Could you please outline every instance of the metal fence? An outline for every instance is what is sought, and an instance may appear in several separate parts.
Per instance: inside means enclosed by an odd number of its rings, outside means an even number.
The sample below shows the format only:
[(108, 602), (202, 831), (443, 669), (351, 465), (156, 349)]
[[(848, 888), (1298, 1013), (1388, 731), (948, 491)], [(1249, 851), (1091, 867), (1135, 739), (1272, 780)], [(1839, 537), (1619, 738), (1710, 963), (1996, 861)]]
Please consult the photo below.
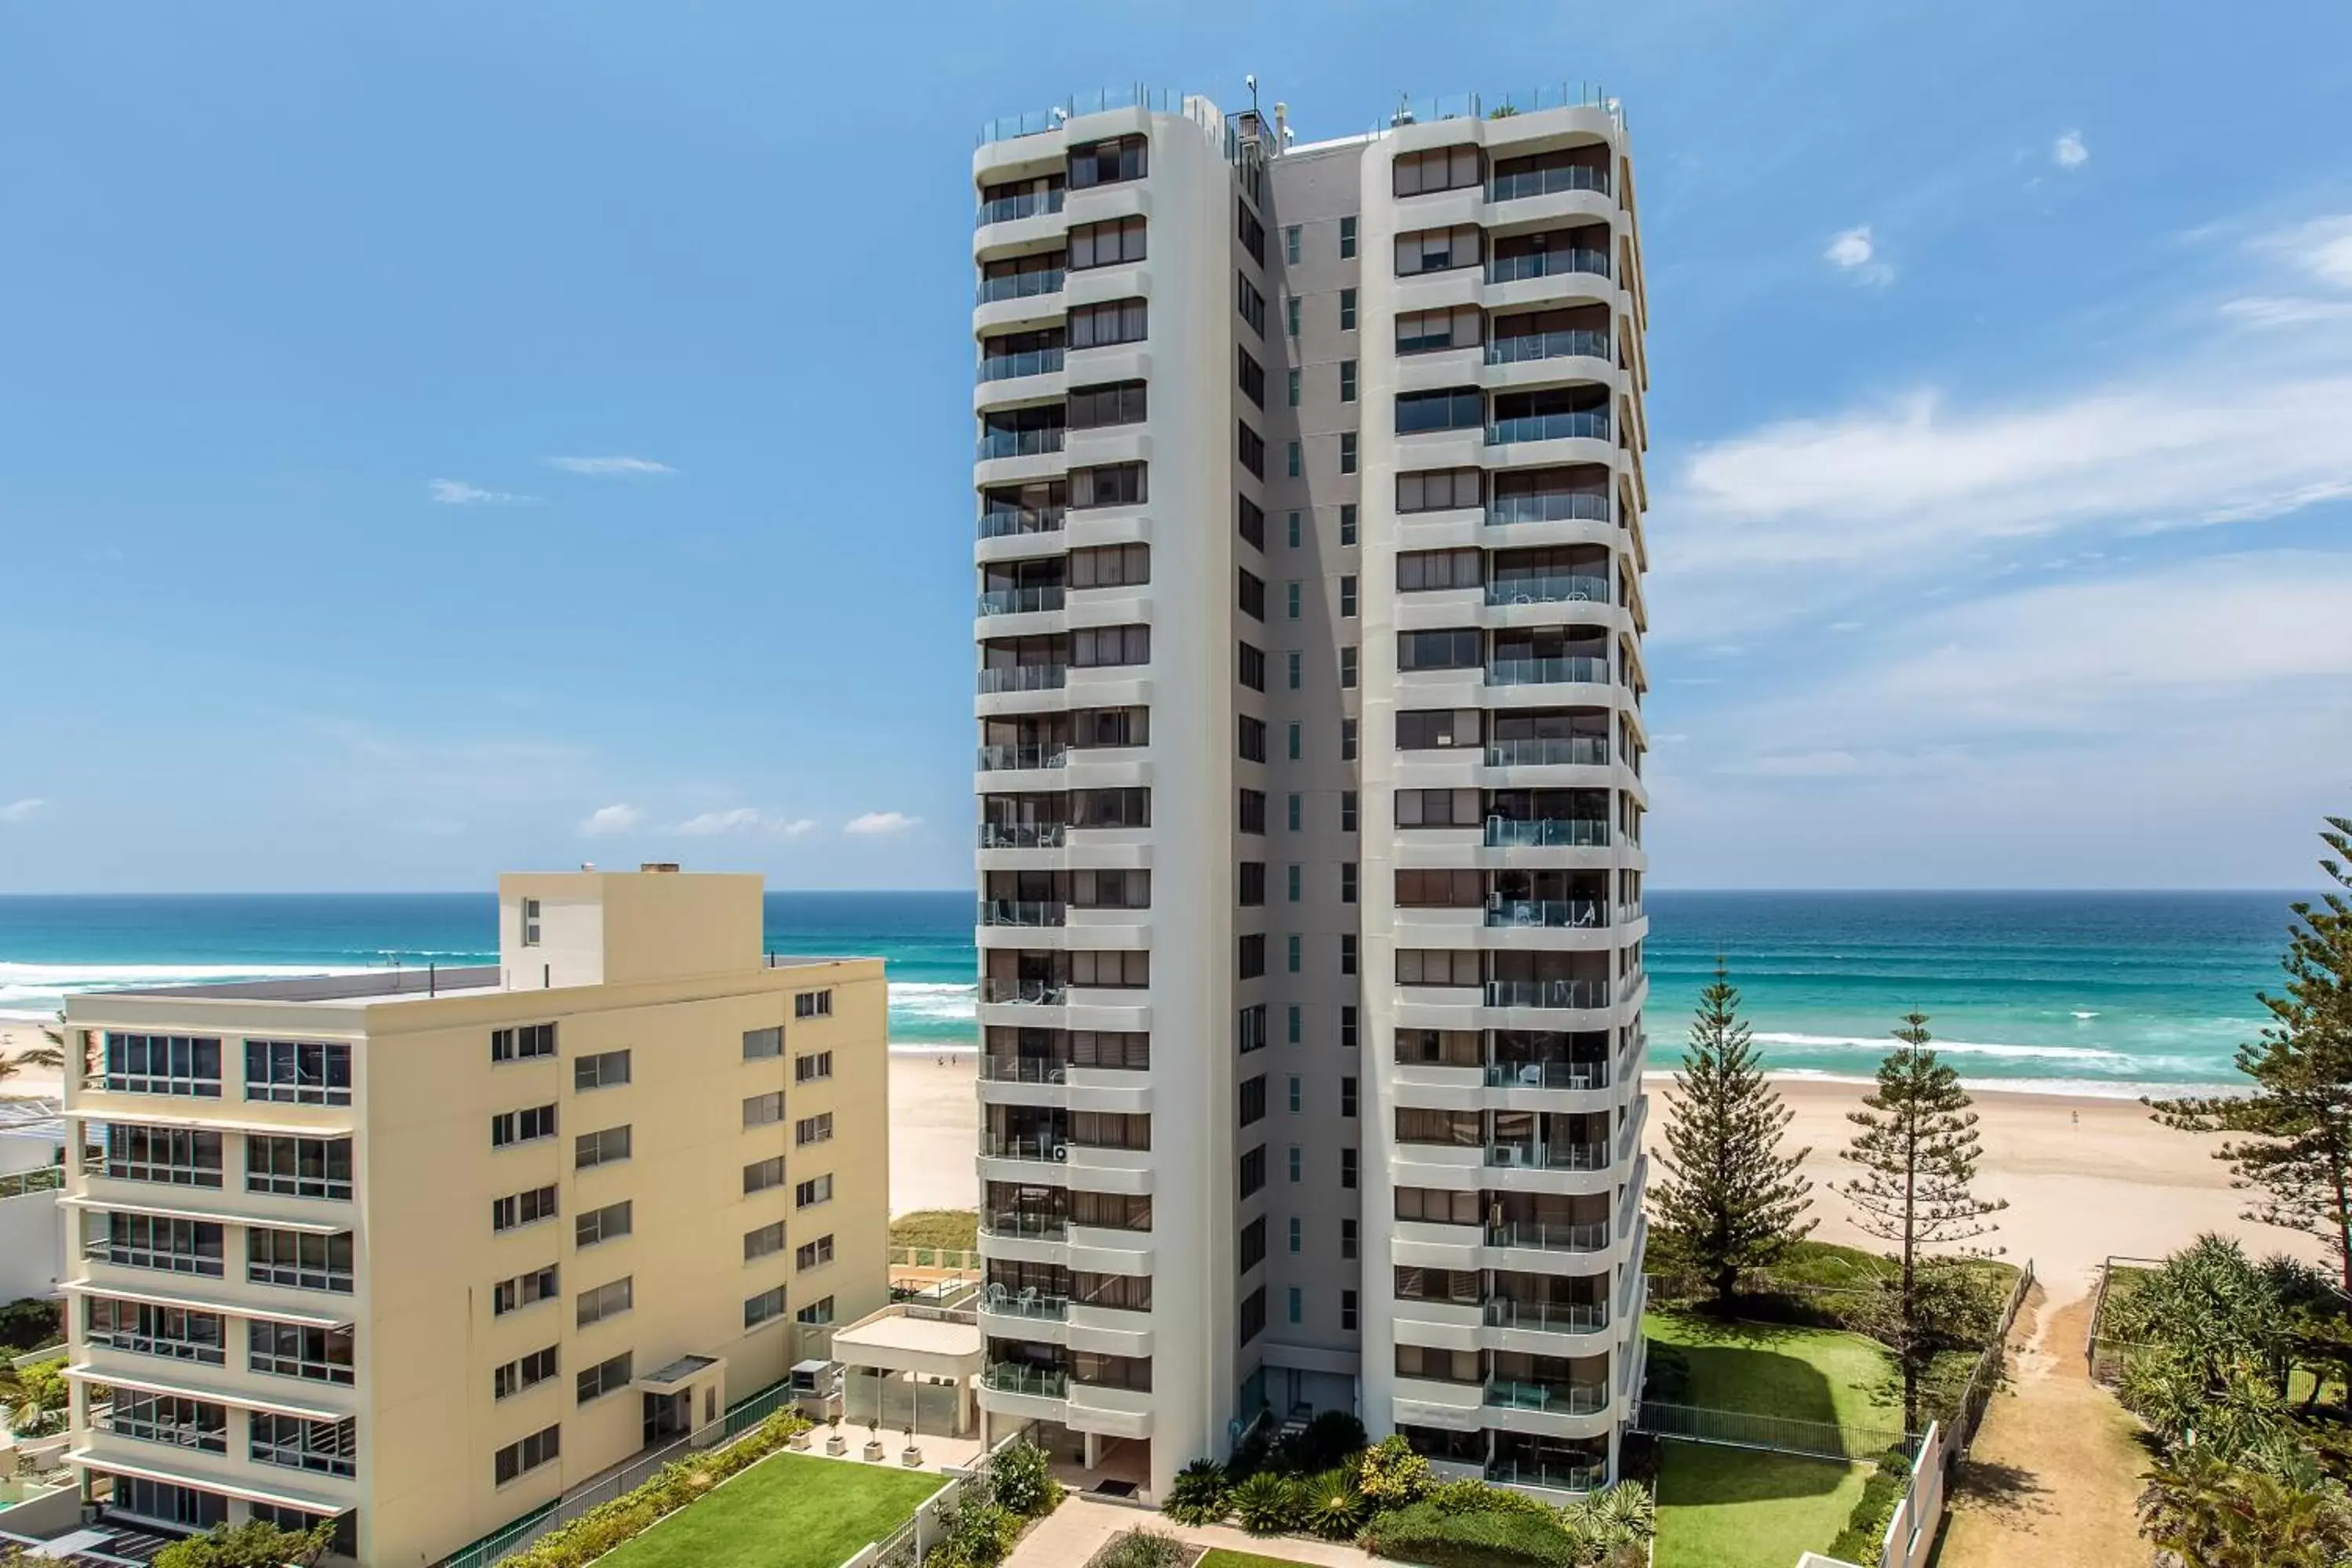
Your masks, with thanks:
[(781, 1383), (732, 1406), (718, 1419), (660, 1448), (648, 1451), (444, 1559), (438, 1568), (486, 1568), (523, 1551), (545, 1534), (641, 1486), (665, 1466), (694, 1451), (721, 1448), (741, 1438), (789, 1400), (792, 1390)]
[(954, 1510), (966, 1488), (977, 1484), (984, 1496), (998, 1459), (1011, 1445), (1031, 1440), (1037, 1426), (1030, 1421), (996, 1443), (967, 1467), (942, 1467), (946, 1479), (941, 1487), (916, 1509), (914, 1516), (885, 1540), (869, 1544), (845, 1560), (841, 1568), (916, 1568), (931, 1546), (947, 1533)]
[(887, 1261), (890, 1266), (959, 1270), (978, 1270), (982, 1266), (982, 1255), (978, 1250), (943, 1247), (893, 1247), (888, 1249)]
[(1886, 1427), (1853, 1426), (1745, 1412), (1664, 1404), (1645, 1398), (1639, 1407), (1636, 1428), (1657, 1436), (1839, 1460), (1867, 1460), (1898, 1447), (1907, 1457), (1917, 1450), (1918, 1435), (1906, 1433), (1899, 1425)]
[(2108, 1338), (2103, 1332), (2111, 1290), (2119, 1271), (2128, 1273), (2157, 1270), (2164, 1266), (2161, 1259), (2111, 1255), (2103, 1261), (2084, 1347), (2088, 1376), (2095, 1382), (2109, 1386), (2119, 1381), (2134, 1355), (2143, 1347), (2135, 1343)]
[(2015, 1320), (2036, 1279), (2032, 1260), (2027, 1259), (2004, 1305), (1998, 1329), (1977, 1363), (1945, 1426), (1950, 1438), (1945, 1448), (1948, 1482), (1957, 1472), (1958, 1466), (1969, 1451), (1990, 1398), (2004, 1378), (2006, 1348)]

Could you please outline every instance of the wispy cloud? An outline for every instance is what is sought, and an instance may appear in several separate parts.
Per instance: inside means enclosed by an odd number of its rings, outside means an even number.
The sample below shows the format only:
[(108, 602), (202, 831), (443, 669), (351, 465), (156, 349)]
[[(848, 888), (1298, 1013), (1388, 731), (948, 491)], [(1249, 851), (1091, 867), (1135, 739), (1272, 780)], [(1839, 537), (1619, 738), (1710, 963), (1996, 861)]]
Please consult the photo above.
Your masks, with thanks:
[(599, 457), (552, 457), (545, 459), (551, 467), (573, 474), (593, 476), (632, 476), (673, 475), (678, 470), (668, 465), (656, 460), (629, 456), (603, 456)]
[(2053, 142), (2051, 154), (2053, 162), (2062, 169), (2072, 170), (2079, 168), (2089, 161), (2090, 153), (2079, 132), (2071, 129), (2059, 135)]
[(488, 489), (464, 481), (446, 479), (435, 479), (429, 482), (428, 492), (435, 502), (445, 505), (531, 506), (542, 504), (541, 497)]
[(578, 830), (583, 837), (610, 837), (635, 830), (644, 821), (645, 814), (641, 808), (625, 803), (617, 803), (597, 808), (580, 823)]
[(894, 811), (881, 811), (863, 814), (851, 819), (844, 825), (843, 831), (847, 835), (863, 837), (894, 836), (919, 825), (920, 818)]
[(756, 834), (785, 838), (798, 838), (814, 830), (817, 822), (810, 818), (790, 818), (746, 806), (705, 812), (677, 823), (667, 831), (688, 837), (716, 837), (739, 834)]
[(41, 797), (26, 797), (0, 806), (0, 823), (19, 824), (29, 822), (47, 809), (48, 803)]
[(1832, 237), (1822, 255), (1832, 265), (1869, 285), (1883, 286), (1891, 282), (1895, 275), (1894, 268), (1877, 258), (1877, 247), (1870, 224), (1864, 224), (1840, 232)]

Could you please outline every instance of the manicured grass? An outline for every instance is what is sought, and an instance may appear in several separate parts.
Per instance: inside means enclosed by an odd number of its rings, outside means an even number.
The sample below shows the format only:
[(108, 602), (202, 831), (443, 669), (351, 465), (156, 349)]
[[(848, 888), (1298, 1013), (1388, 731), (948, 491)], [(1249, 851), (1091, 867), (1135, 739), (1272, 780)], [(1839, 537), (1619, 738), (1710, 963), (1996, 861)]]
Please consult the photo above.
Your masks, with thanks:
[(1296, 1561), (1223, 1549), (1212, 1549), (1195, 1568), (1300, 1568)]
[(1666, 1388), (1654, 1351), (1650, 1396), (1669, 1403), (1858, 1426), (1884, 1426), (1899, 1423), (1899, 1404), (1887, 1403), (1893, 1364), (1885, 1349), (1864, 1336), (1842, 1331), (1747, 1321), (1724, 1322), (1690, 1312), (1661, 1311), (1645, 1314), (1644, 1330), (1653, 1345), (1673, 1346), (1687, 1368), (1686, 1387)]
[(605, 1568), (838, 1568), (852, 1553), (896, 1531), (946, 1480), (939, 1474), (785, 1453), (773, 1455), (659, 1522), (603, 1560)]
[(1869, 1474), (1864, 1466), (1682, 1442), (1664, 1444), (1658, 1488), (1654, 1568), (1790, 1568), (1805, 1551), (1823, 1551), (1843, 1530)]
[(899, 1216), (890, 1224), (890, 1245), (894, 1247), (971, 1250), (977, 1247), (977, 1210), (954, 1209), (917, 1210)]

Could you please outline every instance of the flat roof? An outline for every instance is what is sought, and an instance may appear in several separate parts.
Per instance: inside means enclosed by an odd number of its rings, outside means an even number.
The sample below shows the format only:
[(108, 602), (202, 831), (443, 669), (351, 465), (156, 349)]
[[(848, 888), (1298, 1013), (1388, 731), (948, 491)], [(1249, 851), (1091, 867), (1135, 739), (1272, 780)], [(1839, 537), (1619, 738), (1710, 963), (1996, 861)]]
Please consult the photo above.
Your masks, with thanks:
[(470, 965), (432, 969), (404, 967), (353, 973), (330, 973), (179, 986), (107, 990), (79, 994), (89, 995), (329, 1003), (446, 995), (500, 989), (501, 972), (498, 965)]

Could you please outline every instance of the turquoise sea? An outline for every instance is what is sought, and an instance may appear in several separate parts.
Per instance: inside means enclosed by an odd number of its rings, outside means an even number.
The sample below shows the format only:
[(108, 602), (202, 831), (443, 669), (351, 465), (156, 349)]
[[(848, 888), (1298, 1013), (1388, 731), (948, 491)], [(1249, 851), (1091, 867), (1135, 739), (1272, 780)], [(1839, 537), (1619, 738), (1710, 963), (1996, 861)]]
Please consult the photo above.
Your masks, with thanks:
[[(1900, 1015), (1916, 1005), (1968, 1078), (2017, 1088), (2137, 1094), (2143, 1087), (2229, 1082), (2232, 1051), (2260, 1026), (2256, 990), (2275, 985), (2289, 893), (1667, 892), (1650, 893), (1651, 1035), (1658, 1065), (1671, 1065), (1690, 1009), (1718, 953), (1727, 959), (1758, 1037), (1777, 1069), (1832, 1076), (1866, 1076)], [(68, 990), (406, 964), (480, 963), (493, 957), (494, 902), (487, 894), (393, 895), (0, 896), (0, 1016), (47, 1016)], [(908, 1051), (972, 1049), (976, 1034), (970, 893), (771, 893), (766, 903), (767, 944), (773, 952), (877, 953), (889, 961), (892, 1041)]]

